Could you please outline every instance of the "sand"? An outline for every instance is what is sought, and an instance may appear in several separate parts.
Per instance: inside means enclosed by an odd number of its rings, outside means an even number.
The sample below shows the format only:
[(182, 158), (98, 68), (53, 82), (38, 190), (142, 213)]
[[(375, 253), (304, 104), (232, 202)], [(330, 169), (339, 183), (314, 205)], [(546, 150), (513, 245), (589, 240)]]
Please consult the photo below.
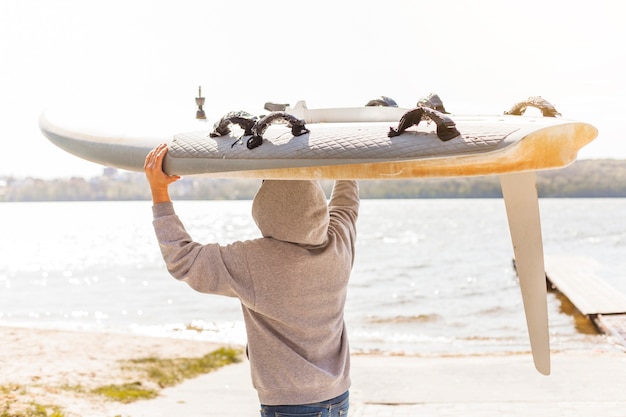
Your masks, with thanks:
[[(353, 355), (350, 417), (454, 416), (528, 416), (626, 416), (626, 354), (623, 347), (607, 340), (606, 346), (599, 346), (592, 351), (560, 352), (553, 346), (551, 376), (540, 375), (534, 368), (530, 354), (436, 357), (374, 355)], [(0, 327), (0, 414), (9, 407), (14, 414), (35, 404), (58, 406), (65, 417), (80, 417), (239, 416), (259, 416), (256, 394), (251, 385), (247, 360), (162, 390), (156, 399), (121, 404), (87, 392), (92, 387), (135, 380), (140, 377), (121, 370), (124, 360), (147, 357), (200, 357), (221, 346), (206, 342), (121, 334), (95, 333)]]
[(0, 413), (9, 401), (17, 411), (32, 402), (43, 405), (56, 405), (62, 408), (67, 416), (85, 416), (108, 415), (107, 410), (113, 408), (111, 402), (100, 396), (78, 392), (78, 386), (82, 392), (99, 386), (117, 383), (132, 382), (139, 377), (121, 369), (124, 360), (150, 357), (200, 357), (220, 347), (220, 345), (201, 341), (183, 340), (140, 336), (127, 334), (98, 333), (5, 327), (0, 327), (0, 388)]

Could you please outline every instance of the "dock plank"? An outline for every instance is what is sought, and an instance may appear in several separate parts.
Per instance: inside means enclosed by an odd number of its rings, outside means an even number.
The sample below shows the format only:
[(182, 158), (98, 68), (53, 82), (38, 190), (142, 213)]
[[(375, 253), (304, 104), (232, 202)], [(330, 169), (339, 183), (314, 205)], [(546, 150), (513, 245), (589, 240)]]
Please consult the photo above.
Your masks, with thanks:
[(599, 267), (598, 263), (590, 259), (582, 257), (566, 257), (546, 256), (545, 263), (546, 279), (568, 298), (581, 313), (590, 316), (626, 313), (626, 296), (608, 283), (597, 276), (595, 272)]
[(620, 343), (624, 346), (626, 346), (626, 314), (619, 314), (605, 315), (599, 314), (594, 320), (597, 327), (602, 330), (602, 332), (611, 336), (615, 339), (616, 342)]

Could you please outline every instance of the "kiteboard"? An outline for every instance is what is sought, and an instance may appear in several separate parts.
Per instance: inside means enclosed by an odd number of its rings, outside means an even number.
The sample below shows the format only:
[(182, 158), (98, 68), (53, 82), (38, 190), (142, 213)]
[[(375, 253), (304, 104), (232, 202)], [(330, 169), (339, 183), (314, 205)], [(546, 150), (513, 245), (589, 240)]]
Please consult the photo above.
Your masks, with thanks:
[[(197, 175), (226, 178), (289, 179), (387, 179), (499, 175), (506, 209), (535, 367), (542, 374), (550, 374), (550, 351), (545, 273), (535, 171), (565, 167), (574, 161), (579, 150), (597, 136), (597, 129), (590, 124), (561, 118), (552, 105), (538, 96), (515, 104), (510, 110), (498, 115), (460, 115), (447, 113), (436, 96), (409, 109), (388, 105), (372, 105), (350, 108), (309, 109), (303, 101), (293, 106), (269, 106), (270, 114), (256, 117), (243, 111), (229, 112), (211, 126), (206, 124), (201, 106), (197, 113), (203, 115), (187, 130), (187, 122), (163, 127), (156, 126), (174, 118), (167, 115), (140, 118), (130, 111), (114, 117), (113, 110), (106, 112), (52, 109), (41, 114), (39, 124), (42, 132), (52, 143), (78, 157), (107, 166), (142, 172), (146, 154), (158, 144), (169, 143), (163, 170), (170, 174)], [(530, 117), (524, 114), (528, 106), (540, 109), (542, 116)]]

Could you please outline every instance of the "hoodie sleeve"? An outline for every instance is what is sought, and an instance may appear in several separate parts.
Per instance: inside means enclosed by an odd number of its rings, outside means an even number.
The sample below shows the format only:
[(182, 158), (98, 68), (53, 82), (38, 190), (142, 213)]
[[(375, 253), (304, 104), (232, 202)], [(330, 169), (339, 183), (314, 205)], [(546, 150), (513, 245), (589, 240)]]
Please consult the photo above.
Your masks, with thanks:
[(337, 237), (350, 251), (353, 264), (355, 257), (354, 258), (356, 238), (356, 223), (358, 215), (359, 203), (359, 190), (357, 181), (347, 180), (335, 181), (335, 183), (329, 204), (330, 223), (329, 228), (329, 233), (334, 233)]
[(359, 194), (359, 189), (357, 181), (351, 180), (337, 180), (334, 185), (329, 204), (329, 209), (332, 214), (340, 215), (343, 219), (353, 224), (356, 223), (360, 203)]
[(245, 291), (248, 274), (244, 256), (240, 250), (239, 245), (220, 246), (219, 244), (210, 244), (204, 245), (193, 241), (175, 212), (172, 203), (161, 203), (153, 206), (153, 224), (161, 252), (167, 268), (171, 275), (177, 279), (185, 282), (191, 287), (199, 292), (236, 297), (245, 296), (241, 291)]

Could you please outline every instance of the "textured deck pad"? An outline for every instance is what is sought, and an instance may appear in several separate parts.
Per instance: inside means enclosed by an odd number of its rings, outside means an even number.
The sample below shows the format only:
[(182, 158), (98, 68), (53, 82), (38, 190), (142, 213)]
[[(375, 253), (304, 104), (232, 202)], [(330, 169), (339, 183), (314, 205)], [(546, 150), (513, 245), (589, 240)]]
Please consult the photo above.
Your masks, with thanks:
[[(207, 131), (176, 134), (169, 146), (169, 158), (183, 160), (193, 174), (194, 164), (199, 172), (212, 171), (217, 172), (229, 170), (326, 165), (399, 161), (473, 153), (482, 153), (500, 148), (507, 145), (506, 139), (513, 133), (521, 129), (519, 125), (508, 123), (486, 125), (475, 123), (469, 123), (458, 126), (461, 133), (459, 137), (443, 142), (436, 136), (434, 124), (426, 124), (410, 130), (399, 136), (391, 138), (387, 136), (390, 124), (377, 124), (352, 126), (345, 125), (333, 126), (321, 124), (308, 126), (311, 132), (294, 138), (289, 129), (283, 126), (272, 126), (264, 135), (263, 145), (250, 150), (246, 146), (247, 135), (239, 139), (233, 135), (211, 138)], [(193, 159), (210, 160), (205, 163), (199, 162), (195, 165)]]

